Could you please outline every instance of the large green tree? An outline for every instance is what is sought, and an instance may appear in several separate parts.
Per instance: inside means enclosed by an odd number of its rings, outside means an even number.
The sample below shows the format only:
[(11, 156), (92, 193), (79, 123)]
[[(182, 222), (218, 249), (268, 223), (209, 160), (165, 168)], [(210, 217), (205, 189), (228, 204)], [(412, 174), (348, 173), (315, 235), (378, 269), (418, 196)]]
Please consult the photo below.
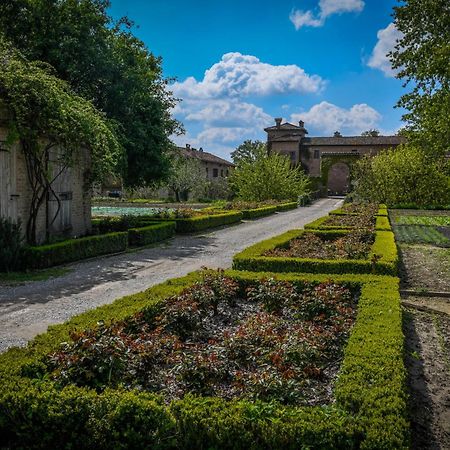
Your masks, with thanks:
[(171, 116), (170, 111), (176, 102), (167, 88), (168, 80), (163, 77), (160, 58), (154, 56), (132, 33), (132, 24), (125, 18), (115, 22), (108, 14), (109, 0), (1, 0), (0, 5), (0, 31), (30, 60), (46, 61), (55, 69), (57, 76), (69, 83), (76, 93), (92, 101), (97, 108), (105, 112), (109, 118), (117, 123), (116, 132), (126, 152), (122, 167), (126, 185), (136, 185), (144, 182), (148, 183), (168, 176), (169, 161), (165, 151), (171, 144), (168, 136), (180, 129), (179, 125)]
[(411, 86), (411, 90), (402, 96), (398, 104), (409, 111), (403, 116), (407, 123), (406, 130), (408, 134), (409, 141), (421, 146), (429, 155), (438, 156), (450, 152), (450, 2), (446, 0), (406, 0), (401, 2), (400, 6), (394, 8), (395, 24), (402, 35), (394, 50), (390, 55), (393, 67), (399, 71), (397, 77), (403, 79), (405, 86)]
[(238, 198), (247, 201), (282, 200), (297, 200), (299, 196), (309, 193), (309, 178), (305, 175), (300, 166), (293, 168), (288, 157), (275, 153), (267, 154), (267, 151), (262, 151), (253, 159), (241, 159), (232, 173), (229, 179), (232, 187)]
[(250, 162), (254, 161), (259, 158), (267, 155), (267, 149), (266, 144), (258, 140), (253, 141), (251, 140), (245, 140), (242, 144), (237, 147), (231, 154), (233, 162), (237, 165), (245, 161)]
[[(85, 153), (89, 151), (92, 169), (84, 174), (87, 190), (90, 183), (113, 171), (121, 154), (122, 149), (114, 131), (115, 125), (106, 119), (103, 113), (99, 112), (90, 101), (74, 94), (66, 82), (52, 75), (52, 68), (41, 62), (29, 62), (0, 36), (0, 59), (2, 66), (0, 72), (0, 100), (8, 121), (9, 134), (7, 144), (20, 142), (27, 168), (27, 174), (32, 193), (28, 218), (26, 225), (26, 237), (30, 244), (36, 244), (36, 226), (39, 211), (50, 194), (60, 203), (58, 196), (53, 189), (53, 183), (64, 170), (78, 163)], [(47, 225), (47, 231), (51, 224), (51, 220)]]

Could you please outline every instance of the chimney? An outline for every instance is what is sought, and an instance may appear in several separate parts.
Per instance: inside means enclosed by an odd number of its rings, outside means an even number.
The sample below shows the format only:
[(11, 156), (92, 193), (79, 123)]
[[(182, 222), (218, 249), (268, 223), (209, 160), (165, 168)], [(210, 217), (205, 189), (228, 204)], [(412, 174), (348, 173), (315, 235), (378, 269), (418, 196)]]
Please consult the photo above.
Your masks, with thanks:
[(339, 131), (335, 131), (334, 133), (334, 137), (342, 137), (341, 133)]
[(190, 144), (186, 144), (186, 149), (189, 150), (190, 150)]
[(276, 127), (279, 129), (281, 124), (282, 118), (275, 118)]
[(203, 152), (203, 148), (201, 146), (199, 149), (199, 152)]
[(299, 121), (299, 126), (300, 128), (304, 128), (304, 121), (300, 120)]

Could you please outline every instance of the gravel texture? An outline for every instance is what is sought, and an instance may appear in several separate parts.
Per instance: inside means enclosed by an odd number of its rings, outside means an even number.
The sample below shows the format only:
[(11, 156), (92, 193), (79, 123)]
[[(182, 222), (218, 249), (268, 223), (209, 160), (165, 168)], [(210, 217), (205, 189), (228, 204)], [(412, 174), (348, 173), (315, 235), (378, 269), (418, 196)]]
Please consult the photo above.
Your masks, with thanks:
[(133, 252), (95, 259), (70, 265), (71, 271), (63, 276), (43, 281), (28, 282), (17, 286), (0, 286), (0, 353), (13, 346), (23, 346), (36, 335), (45, 332), (49, 325), (63, 322), (82, 312), (113, 301), (120, 297), (142, 291), (151, 286), (165, 281), (171, 278), (183, 276), (204, 266), (212, 268), (227, 268), (231, 266), (233, 255), (250, 245), (292, 229), (299, 228), (341, 206), (342, 200), (328, 198), (319, 200), (309, 207), (304, 207), (233, 226), (193, 235), (176, 237), (153, 247)]

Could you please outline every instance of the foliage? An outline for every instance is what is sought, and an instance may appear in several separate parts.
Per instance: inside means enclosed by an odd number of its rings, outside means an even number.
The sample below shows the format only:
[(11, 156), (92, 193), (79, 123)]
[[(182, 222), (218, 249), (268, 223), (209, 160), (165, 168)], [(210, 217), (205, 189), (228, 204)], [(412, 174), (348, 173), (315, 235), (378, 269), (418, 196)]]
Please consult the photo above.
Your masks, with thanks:
[(163, 222), (161, 223), (154, 223), (150, 225), (145, 226), (141, 226), (137, 228), (130, 228), (128, 231), (128, 241), (130, 246), (143, 246), (162, 241), (171, 237), (175, 234), (175, 229), (176, 227), (174, 222)]
[(440, 232), (438, 228), (434, 226), (412, 225), (394, 225), (393, 227), (397, 242), (413, 244), (416, 243), (433, 244), (433, 245), (446, 247), (450, 246), (450, 240)]
[(357, 197), (364, 200), (386, 203), (388, 205), (400, 203), (415, 203), (421, 205), (445, 204), (450, 202), (450, 163), (444, 159), (432, 160), (419, 148), (408, 145), (403, 145), (394, 150), (383, 151), (374, 157), (364, 157), (354, 165), (354, 192)]
[(207, 182), (205, 177), (204, 168), (200, 161), (194, 158), (184, 157), (184, 156), (173, 153), (171, 159), (171, 167), (169, 176), (166, 184), (168, 188), (174, 192), (176, 197), (177, 202), (189, 200), (188, 199), (190, 193), (195, 197), (201, 196)]
[(302, 258), (313, 258), (330, 260), (331, 259), (366, 259), (373, 243), (373, 234), (369, 230), (362, 228), (362, 229), (353, 231), (334, 239), (330, 239), (325, 236), (312, 233), (305, 233), (298, 238), (291, 240), (288, 248), (276, 248), (265, 252), (263, 256)]
[(361, 134), (361, 136), (368, 137), (375, 137), (380, 135), (380, 134), (379, 130), (375, 129), (370, 129), (366, 131), (363, 131)]
[(399, 215), (395, 216), (394, 221), (395, 225), (415, 225), (438, 226), (450, 226), (450, 214), (448, 215), (434, 215), (430, 216), (426, 215)]
[(228, 200), (232, 198), (234, 194), (229, 183), (228, 182), (228, 178), (223, 177), (219, 177), (214, 179), (208, 180), (205, 185), (203, 197), (205, 197), (201, 200), (211, 201), (209, 200)]
[(163, 77), (161, 58), (156, 57), (145, 47), (144, 43), (132, 34), (132, 23), (125, 17), (115, 22), (107, 13), (110, 2), (106, 0), (60, 1), (38, 0), (3, 0), (0, 4), (0, 27), (6, 38), (28, 58), (33, 61), (42, 61), (51, 65), (55, 70), (58, 77), (68, 82), (79, 95), (91, 100), (96, 107), (105, 112), (107, 117), (117, 124), (115, 131), (127, 155), (123, 160), (123, 172), (127, 185), (139, 185), (166, 177), (168, 168), (168, 159), (165, 152), (170, 146), (169, 136), (179, 130), (179, 124), (172, 118), (170, 113), (176, 102), (167, 88), (168, 80)]
[(412, 84), (412, 90), (401, 97), (398, 106), (406, 108), (408, 112), (403, 117), (408, 123), (406, 129), (409, 140), (418, 144), (428, 154), (434, 156), (444, 155), (450, 151), (450, 129), (449, 125), (450, 109), (450, 74), (449, 70), (450, 50), (450, 7), (447, 0), (408, 0), (394, 8), (395, 25), (402, 35), (390, 56), (394, 69), (398, 70), (397, 77), (403, 79), (405, 85)]
[[(187, 396), (166, 406), (159, 396), (137, 391), (127, 392), (121, 389), (107, 389), (102, 392), (68, 386), (61, 390), (48, 380), (32, 380), (23, 375), (26, 367), (35, 367), (44, 355), (58, 350), (61, 342), (68, 341), (70, 331), (95, 327), (98, 321), (122, 320), (145, 308), (161, 304), (164, 298), (177, 294), (200, 278), (196, 273), (180, 279), (174, 279), (139, 294), (132, 295), (74, 317), (69, 322), (51, 327), (47, 333), (39, 336), (27, 348), (13, 349), (0, 356), (0, 371), (2, 382), (0, 393), (0, 443), (6, 447), (43, 448), (77, 447), (81, 438), (85, 447), (103, 449), (114, 447), (121, 448), (242, 448), (257, 449), (284, 448), (292, 450), (303, 447), (336, 449), (377, 448), (408, 448), (408, 429), (403, 359), (403, 343), (398, 278), (366, 275), (332, 275), (333, 282), (362, 289), (358, 304), (359, 313), (348, 342), (336, 389), (337, 401), (336, 406), (316, 407), (298, 407), (284, 406), (271, 402), (240, 400), (224, 400), (219, 398)], [(300, 289), (308, 283), (316, 284), (326, 282), (330, 275), (280, 275), (276, 278), (294, 283)], [(273, 275), (230, 271), (225, 273), (240, 283), (253, 283), (259, 279)]]
[(238, 197), (245, 201), (284, 200), (297, 200), (299, 196), (309, 193), (309, 180), (300, 167), (292, 167), (288, 157), (275, 153), (267, 155), (265, 154), (258, 155), (256, 159), (252, 161), (242, 159), (230, 176), (230, 182)]
[(10, 272), (19, 269), (22, 261), (24, 249), (23, 244), (23, 237), (21, 229), (21, 221), (13, 222), (12, 219), (0, 217), (0, 272)]
[[(396, 275), (398, 268), (398, 255), (393, 233), (389, 231), (375, 231), (375, 240), (366, 259), (357, 260), (351, 259), (322, 260), (309, 257), (302, 258), (274, 256), (264, 256), (264, 253), (288, 247), (291, 241), (300, 237), (307, 232), (303, 230), (292, 230), (251, 246), (234, 256), (233, 261), (233, 268), (239, 270), (282, 272), (343, 273), (371, 273)], [(314, 234), (325, 239), (334, 239), (344, 236), (350, 232), (342, 230), (314, 230)]]
[(110, 253), (120, 252), (126, 250), (128, 243), (128, 232), (117, 232), (96, 236), (92, 236), (75, 239), (66, 240), (55, 244), (51, 244), (33, 247), (27, 247), (23, 265), (27, 268), (40, 269), (88, 258)]
[(251, 163), (256, 161), (267, 156), (267, 148), (266, 144), (258, 140), (254, 141), (250, 140), (246, 140), (234, 150), (231, 154), (232, 160), (235, 165), (239, 165), (243, 163)]
[[(84, 152), (89, 149), (92, 173), (84, 173), (84, 183), (89, 187), (90, 182), (113, 170), (121, 151), (112, 126), (98, 110), (89, 102), (78, 96), (74, 95), (66, 83), (52, 75), (49, 67), (41, 63), (27, 61), (0, 37), (0, 54), (3, 64), (0, 74), (0, 96), (10, 115), (10, 127), (9, 143), (19, 141), (25, 157), (28, 180), (33, 189), (29, 218), (26, 225), (26, 235), (28, 243), (32, 244), (36, 243), (36, 224), (38, 212), (49, 195), (54, 195), (59, 200), (53, 189), (53, 182), (65, 169), (76, 164), (81, 159), (86, 158)], [(55, 166), (53, 170), (51, 160)]]

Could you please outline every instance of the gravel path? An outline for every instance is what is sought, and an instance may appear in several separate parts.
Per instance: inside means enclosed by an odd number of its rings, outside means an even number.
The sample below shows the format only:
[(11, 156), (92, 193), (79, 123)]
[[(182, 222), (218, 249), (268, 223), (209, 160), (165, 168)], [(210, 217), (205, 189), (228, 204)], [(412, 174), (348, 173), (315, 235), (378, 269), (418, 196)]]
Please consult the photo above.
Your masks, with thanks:
[(336, 199), (321, 199), (311, 206), (280, 213), (253, 221), (196, 235), (179, 236), (153, 247), (134, 252), (100, 258), (70, 265), (71, 271), (66, 275), (44, 281), (29, 282), (18, 286), (0, 287), (0, 353), (13, 346), (23, 346), (36, 335), (45, 331), (49, 325), (66, 321), (71, 317), (89, 309), (111, 302), (120, 297), (142, 291), (149, 287), (174, 277), (179, 277), (205, 266), (213, 268), (220, 267), (226, 268), (231, 266), (233, 255), (250, 245), (292, 229), (297, 228), (326, 214), (340, 205), (341, 201)]

